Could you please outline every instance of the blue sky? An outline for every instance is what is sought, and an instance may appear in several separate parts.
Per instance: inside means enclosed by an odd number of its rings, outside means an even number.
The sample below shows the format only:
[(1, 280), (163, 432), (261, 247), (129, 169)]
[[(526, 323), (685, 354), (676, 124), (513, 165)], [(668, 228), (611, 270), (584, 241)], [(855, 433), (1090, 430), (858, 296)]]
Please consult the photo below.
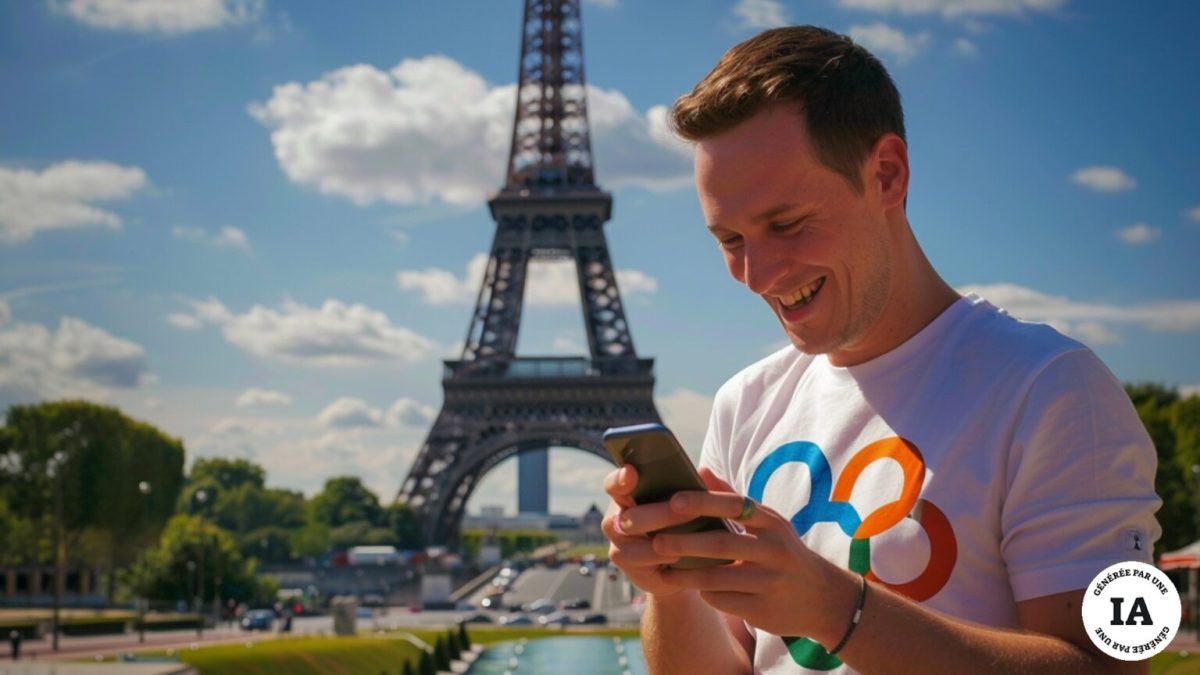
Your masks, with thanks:
[[(441, 401), (439, 360), (459, 353), (494, 226), (483, 203), (502, 181), (512, 117), (522, 4), (514, 0), (379, 3), (258, 0), (40, 0), (0, 6), (0, 406), (76, 395), (113, 404), (184, 439), (190, 456), (245, 456), (267, 467), (269, 484), (312, 492), (330, 475), (357, 474), (386, 499), (394, 495)], [(912, 169), (908, 217), (933, 263), (957, 289), (976, 292), (1024, 319), (1048, 322), (1092, 346), (1119, 378), (1200, 390), (1200, 90), (1194, 85), (1200, 11), (1194, 3), (1058, 0), (707, 0), (584, 0), (584, 43), (597, 181), (615, 196), (607, 232), (637, 350), (656, 360), (658, 406), (691, 451), (698, 451), (713, 393), (726, 378), (784, 343), (778, 325), (761, 302), (728, 278), (695, 201), (688, 148), (664, 131), (665, 108), (707, 72), (726, 49), (767, 26), (810, 22), (851, 34), (887, 63), (905, 99)], [(517, 349), (521, 354), (576, 354), (586, 343), (570, 267), (540, 265)], [(576, 451), (553, 451), (553, 510), (576, 513), (602, 497), (603, 464)], [(471, 503), (514, 506), (512, 465), (491, 473)]]

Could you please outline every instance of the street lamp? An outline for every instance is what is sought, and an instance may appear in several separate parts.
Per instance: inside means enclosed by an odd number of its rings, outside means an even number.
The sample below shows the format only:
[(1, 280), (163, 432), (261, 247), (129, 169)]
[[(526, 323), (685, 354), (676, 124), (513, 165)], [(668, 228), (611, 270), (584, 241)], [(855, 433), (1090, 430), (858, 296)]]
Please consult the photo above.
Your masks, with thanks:
[(47, 473), (53, 482), (54, 502), (54, 518), (53, 537), (55, 574), (54, 587), (53, 624), (52, 651), (58, 651), (59, 647), (60, 617), (62, 598), (65, 583), (64, 554), (62, 545), (63, 491), (62, 479), (64, 466), (70, 455), (62, 446), (67, 440), (74, 439), (76, 453), (87, 447), (87, 439), (81, 436), (82, 426), (80, 420), (75, 420), (71, 425), (54, 435), (56, 451), (47, 463)]
[[(200, 527), (200, 542), (198, 554), (197, 575), (197, 593), (195, 599), (195, 610), (199, 617), (197, 625), (197, 635), (202, 638), (204, 623), (203, 601), (204, 589), (204, 571), (205, 525), (203, 518)], [(208, 497), (208, 493), (202, 489), (196, 492), (194, 497), (200, 504), (202, 509)]]
[[(140, 592), (139, 605), (139, 643), (144, 643), (145, 625), (145, 620), (148, 601), (146, 585), (146, 572), (144, 564), (139, 574), (139, 588)], [(143, 527), (144, 529), (148, 521), (149, 501), (149, 495), (151, 491), (151, 484), (146, 481), (140, 481), (137, 486), (139, 492), (142, 496), (143, 506)]]
[(62, 601), (63, 579), (63, 553), (61, 544), (62, 502), (62, 469), (67, 457), (67, 453), (63, 451), (57, 451), (47, 463), (47, 473), (53, 483), (54, 503), (53, 538), (54, 570), (54, 598), (52, 622), (52, 651), (59, 651), (60, 614)]

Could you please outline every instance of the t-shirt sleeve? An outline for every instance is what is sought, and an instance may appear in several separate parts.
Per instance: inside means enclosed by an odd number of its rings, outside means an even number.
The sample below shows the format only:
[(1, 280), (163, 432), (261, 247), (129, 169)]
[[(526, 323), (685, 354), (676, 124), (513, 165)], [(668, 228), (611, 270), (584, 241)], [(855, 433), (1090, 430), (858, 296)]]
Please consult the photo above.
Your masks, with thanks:
[(719, 479), (733, 486), (733, 478), (729, 469), (729, 434), (733, 406), (730, 398), (733, 391), (727, 382), (718, 392), (714, 400), (707, 430), (701, 451), (699, 466), (708, 467)]
[(1161, 531), (1153, 515), (1161, 503), (1153, 488), (1157, 464), (1156, 450), (1122, 386), (1093, 353), (1083, 348), (1059, 355), (1036, 375), (1029, 387), (1014, 431), (1007, 473), (1008, 489), (1001, 512), (1002, 550), (1015, 599), (1019, 601), (1086, 587), (1095, 575), (1110, 564), (1126, 561), (1153, 562), (1152, 549)]

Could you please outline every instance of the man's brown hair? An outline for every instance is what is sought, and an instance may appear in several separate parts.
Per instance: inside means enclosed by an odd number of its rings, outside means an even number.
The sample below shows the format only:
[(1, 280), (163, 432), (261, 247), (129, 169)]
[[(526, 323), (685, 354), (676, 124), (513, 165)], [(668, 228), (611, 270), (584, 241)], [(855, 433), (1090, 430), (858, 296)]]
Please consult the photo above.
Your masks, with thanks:
[(794, 104), (804, 120), (821, 162), (844, 176), (857, 192), (863, 189), (859, 169), (881, 135), (890, 132), (906, 138), (899, 93), (885, 68), (873, 55), (847, 37), (813, 25), (770, 29), (730, 49), (712, 70), (691, 92), (680, 97), (672, 108), (671, 122), (679, 136), (691, 141), (702, 140), (737, 126), (766, 108), (776, 104)]

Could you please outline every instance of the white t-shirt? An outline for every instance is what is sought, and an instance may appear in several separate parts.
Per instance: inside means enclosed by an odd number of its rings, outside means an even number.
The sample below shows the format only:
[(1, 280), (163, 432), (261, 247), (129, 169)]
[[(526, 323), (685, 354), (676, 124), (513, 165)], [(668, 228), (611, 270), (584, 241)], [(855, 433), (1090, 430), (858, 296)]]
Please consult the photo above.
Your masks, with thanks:
[[(853, 367), (833, 367), (824, 356), (805, 355), (790, 345), (737, 374), (718, 391), (701, 461), (740, 493), (751, 496), (789, 518), (807, 546), (835, 564), (865, 574), (941, 613), (997, 627), (1018, 627), (1016, 602), (1085, 587), (1106, 565), (1131, 559), (1152, 563), (1152, 545), (1161, 532), (1153, 516), (1161, 502), (1155, 493), (1156, 451), (1121, 385), (1089, 349), (1044, 325), (1020, 322), (974, 295), (956, 301), (921, 332), (887, 354)], [(751, 628), (756, 640), (755, 673), (852, 672), (813, 641), (780, 637)]]

